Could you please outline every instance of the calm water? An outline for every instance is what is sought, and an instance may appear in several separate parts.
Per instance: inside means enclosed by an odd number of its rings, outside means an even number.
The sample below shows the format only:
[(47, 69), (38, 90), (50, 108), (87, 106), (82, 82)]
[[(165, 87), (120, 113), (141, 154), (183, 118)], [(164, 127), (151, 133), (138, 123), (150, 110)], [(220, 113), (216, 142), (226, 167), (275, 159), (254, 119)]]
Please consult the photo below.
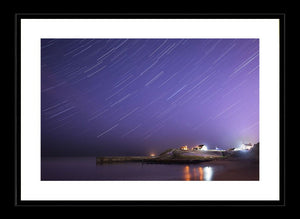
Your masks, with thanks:
[(258, 164), (241, 163), (231, 162), (222, 162), (217, 163), (207, 162), (199, 164), (192, 164), (188, 165), (182, 164), (168, 164), (152, 164), (130, 163), (120, 163), (96, 165), (96, 157), (85, 157), (75, 158), (71, 158), (42, 158), (41, 175), (41, 180), (203, 180), (207, 181), (212, 180), (258, 180)]

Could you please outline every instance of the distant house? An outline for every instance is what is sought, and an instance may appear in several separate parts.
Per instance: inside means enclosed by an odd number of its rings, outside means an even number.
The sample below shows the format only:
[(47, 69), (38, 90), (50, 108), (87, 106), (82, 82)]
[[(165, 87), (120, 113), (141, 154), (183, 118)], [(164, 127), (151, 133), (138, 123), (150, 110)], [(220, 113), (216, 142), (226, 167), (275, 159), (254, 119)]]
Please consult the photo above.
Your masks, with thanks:
[(253, 145), (250, 143), (246, 144), (242, 144), (242, 148), (244, 148), (244, 150), (249, 150), (253, 148)]
[(188, 147), (185, 145), (186, 146), (182, 146), (181, 145), (180, 150), (184, 151), (188, 151)]
[(239, 147), (234, 150), (251, 150), (253, 147), (254, 146), (250, 143), (246, 144), (243, 144)]
[(198, 150), (207, 150), (207, 146), (200, 144), (202, 145), (198, 145), (193, 148), (193, 150), (197, 151)]
[(204, 145), (198, 145), (194, 147), (193, 146), (193, 150), (198, 151), (196, 150), (201, 150), (202, 149)]

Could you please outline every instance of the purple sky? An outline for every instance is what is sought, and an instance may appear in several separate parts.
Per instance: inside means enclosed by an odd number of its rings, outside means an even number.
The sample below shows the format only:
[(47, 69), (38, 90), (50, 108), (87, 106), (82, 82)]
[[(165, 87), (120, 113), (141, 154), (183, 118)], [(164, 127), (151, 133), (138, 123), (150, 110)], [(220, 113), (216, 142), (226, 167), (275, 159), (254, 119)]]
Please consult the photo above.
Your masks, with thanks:
[(259, 39), (41, 39), (41, 118), (42, 156), (66, 156), (81, 155), (86, 156), (109, 155), (147, 155), (152, 152), (158, 154), (169, 148), (179, 147), (183, 145), (194, 146), (198, 144), (205, 144), (210, 148), (220, 147), (225, 149), (237, 146), (243, 142), (257, 143), (259, 139)]

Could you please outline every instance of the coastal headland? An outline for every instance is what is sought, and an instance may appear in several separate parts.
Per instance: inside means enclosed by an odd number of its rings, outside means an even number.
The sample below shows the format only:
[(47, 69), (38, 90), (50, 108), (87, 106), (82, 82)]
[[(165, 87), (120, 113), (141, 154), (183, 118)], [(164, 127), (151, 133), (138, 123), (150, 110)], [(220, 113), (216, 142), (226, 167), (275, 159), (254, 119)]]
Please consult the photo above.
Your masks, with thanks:
[(132, 162), (139, 162), (151, 164), (188, 164), (206, 162), (212, 161), (227, 160), (243, 160), (258, 161), (258, 149), (259, 148), (255, 147), (249, 151), (220, 150), (191, 151), (183, 151), (179, 149), (169, 149), (165, 151), (157, 156), (102, 156), (96, 157), (96, 164), (107, 164), (111, 163)]

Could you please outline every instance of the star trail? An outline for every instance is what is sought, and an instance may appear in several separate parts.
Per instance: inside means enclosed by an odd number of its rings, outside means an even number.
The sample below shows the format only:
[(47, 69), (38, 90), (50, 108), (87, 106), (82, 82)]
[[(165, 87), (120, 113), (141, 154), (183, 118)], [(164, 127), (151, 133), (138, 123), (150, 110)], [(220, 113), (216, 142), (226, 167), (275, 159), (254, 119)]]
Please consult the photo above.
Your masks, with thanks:
[(205, 143), (209, 148), (217, 147), (226, 149), (244, 142), (253, 144), (259, 142), (259, 39), (41, 39), (41, 144), (43, 156), (81, 156), (114, 155), (142, 155), (162, 152), (167, 149), (187, 145), (192, 146)]

